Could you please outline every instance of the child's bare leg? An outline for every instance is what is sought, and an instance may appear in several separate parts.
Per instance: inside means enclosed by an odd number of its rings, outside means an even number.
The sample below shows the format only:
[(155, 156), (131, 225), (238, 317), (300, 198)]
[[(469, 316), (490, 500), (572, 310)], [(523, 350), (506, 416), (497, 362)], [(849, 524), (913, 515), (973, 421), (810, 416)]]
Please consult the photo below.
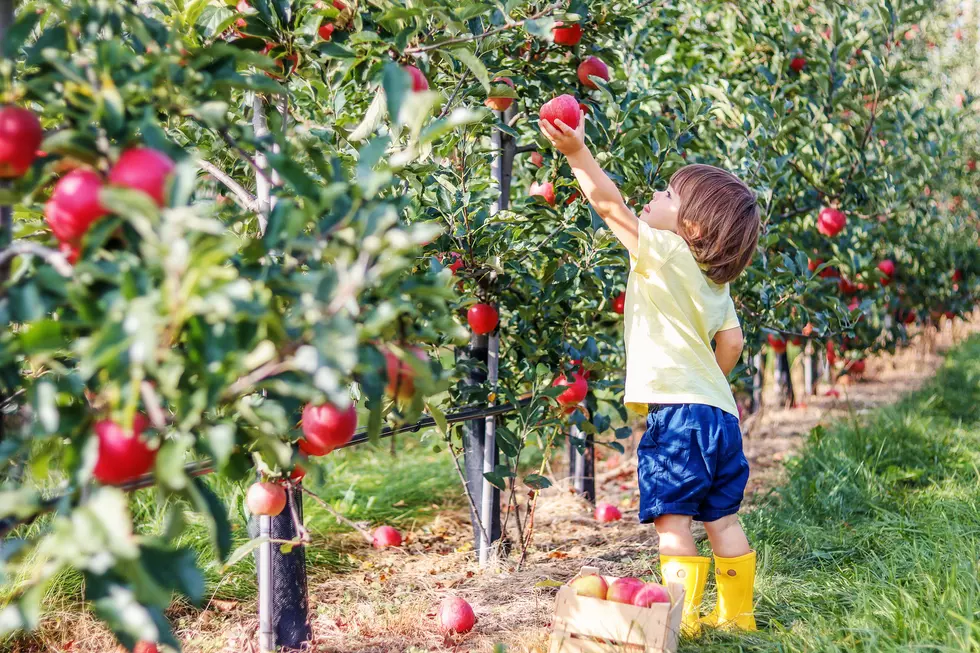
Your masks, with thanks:
[(691, 532), (692, 517), (687, 515), (662, 515), (654, 520), (654, 524), (659, 536), (659, 550), (661, 554), (676, 556), (694, 556), (699, 555)]
[(749, 553), (751, 550), (745, 534), (739, 522), (737, 514), (731, 514), (714, 521), (703, 523), (715, 555), (724, 558), (735, 558)]

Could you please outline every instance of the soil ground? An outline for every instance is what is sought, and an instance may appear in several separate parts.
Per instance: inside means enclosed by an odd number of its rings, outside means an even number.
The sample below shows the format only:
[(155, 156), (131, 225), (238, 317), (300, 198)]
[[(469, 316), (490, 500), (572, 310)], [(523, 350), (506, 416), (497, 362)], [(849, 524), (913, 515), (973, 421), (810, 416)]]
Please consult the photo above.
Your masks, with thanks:
[[(592, 518), (590, 507), (561, 482), (540, 494), (534, 522), (533, 542), (522, 565), (516, 552), (482, 572), (474, 560), (469, 516), (461, 500), (433, 506), (433, 518), (412, 528), (402, 549), (379, 552), (370, 548), (358, 534), (331, 536), (329, 545), (353, 570), (345, 573), (319, 573), (311, 569), (309, 592), (315, 651), (491, 651), (500, 643), (509, 651), (545, 651), (556, 584), (569, 580), (584, 564), (598, 566), (605, 574), (619, 576), (652, 576), (657, 566), (657, 536), (652, 526), (638, 524), (634, 447), (639, 433), (627, 444), (628, 455), (609, 454), (597, 462), (597, 492), (599, 500), (614, 503), (624, 511), (622, 521), (601, 525)], [(764, 492), (779, 485), (784, 473), (783, 462), (794, 454), (814, 427), (849, 419), (893, 402), (924, 384), (942, 363), (944, 350), (969, 333), (980, 330), (980, 321), (970, 324), (958, 324), (955, 335), (948, 327), (936, 338), (919, 337), (908, 349), (869, 360), (864, 378), (845, 385), (820, 385), (817, 394), (795, 409), (766, 409), (757, 420), (746, 420), (745, 450), (751, 465), (747, 511)], [(257, 651), (255, 601), (223, 600), (219, 581), (205, 610), (175, 605), (169, 615), (186, 650), (191, 653), (235, 653)], [(43, 651), (103, 652), (116, 650), (110, 634), (76, 604), (66, 604), (63, 611), (52, 612), (32, 641), (13, 644), (12, 653)], [(472, 604), (479, 620), (473, 633), (457, 638), (445, 638), (435, 631), (435, 611), (442, 597), (450, 594), (460, 595)], [(798, 393), (802, 390), (802, 378), (796, 378)], [(556, 472), (565, 462), (556, 459)]]

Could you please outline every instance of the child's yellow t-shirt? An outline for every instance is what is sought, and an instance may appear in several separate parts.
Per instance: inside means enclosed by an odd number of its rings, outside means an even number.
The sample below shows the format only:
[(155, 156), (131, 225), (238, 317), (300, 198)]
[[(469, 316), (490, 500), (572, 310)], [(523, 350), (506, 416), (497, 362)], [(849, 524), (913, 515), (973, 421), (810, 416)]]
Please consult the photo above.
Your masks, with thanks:
[(625, 402), (630, 409), (645, 413), (647, 404), (697, 403), (715, 406), (738, 417), (738, 412), (729, 382), (716, 362), (711, 343), (717, 332), (740, 326), (727, 284), (717, 285), (705, 275), (682, 237), (672, 232), (655, 229), (639, 220), (639, 245), (636, 255), (630, 255), (631, 266), (626, 295), (625, 320), (626, 365)]

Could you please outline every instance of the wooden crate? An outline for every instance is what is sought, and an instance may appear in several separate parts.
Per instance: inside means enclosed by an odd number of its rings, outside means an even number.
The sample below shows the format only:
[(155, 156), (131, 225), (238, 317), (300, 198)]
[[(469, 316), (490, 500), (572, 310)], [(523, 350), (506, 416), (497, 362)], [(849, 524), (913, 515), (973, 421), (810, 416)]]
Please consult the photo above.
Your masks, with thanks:
[[(549, 653), (676, 653), (680, 630), (684, 595), (683, 585), (671, 582), (667, 587), (671, 598), (671, 604), (658, 604), (647, 608), (577, 595), (574, 589), (567, 585), (560, 588), (556, 599)], [(598, 574), (598, 569), (584, 566), (578, 576)], [(607, 583), (615, 579), (605, 576)]]

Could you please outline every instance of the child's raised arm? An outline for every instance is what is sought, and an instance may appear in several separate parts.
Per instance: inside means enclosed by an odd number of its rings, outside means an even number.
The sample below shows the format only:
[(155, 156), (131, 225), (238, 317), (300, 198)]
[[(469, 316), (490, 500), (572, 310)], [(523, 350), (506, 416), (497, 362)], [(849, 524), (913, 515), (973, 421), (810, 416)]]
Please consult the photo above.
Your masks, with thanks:
[(630, 253), (636, 256), (638, 248), (638, 218), (626, 205), (621, 193), (613, 182), (601, 169), (584, 142), (584, 115), (580, 115), (579, 126), (574, 130), (560, 120), (556, 120), (557, 128), (547, 121), (540, 120), (539, 125), (543, 133), (556, 148), (565, 155), (579, 183), (582, 192), (595, 210)]

